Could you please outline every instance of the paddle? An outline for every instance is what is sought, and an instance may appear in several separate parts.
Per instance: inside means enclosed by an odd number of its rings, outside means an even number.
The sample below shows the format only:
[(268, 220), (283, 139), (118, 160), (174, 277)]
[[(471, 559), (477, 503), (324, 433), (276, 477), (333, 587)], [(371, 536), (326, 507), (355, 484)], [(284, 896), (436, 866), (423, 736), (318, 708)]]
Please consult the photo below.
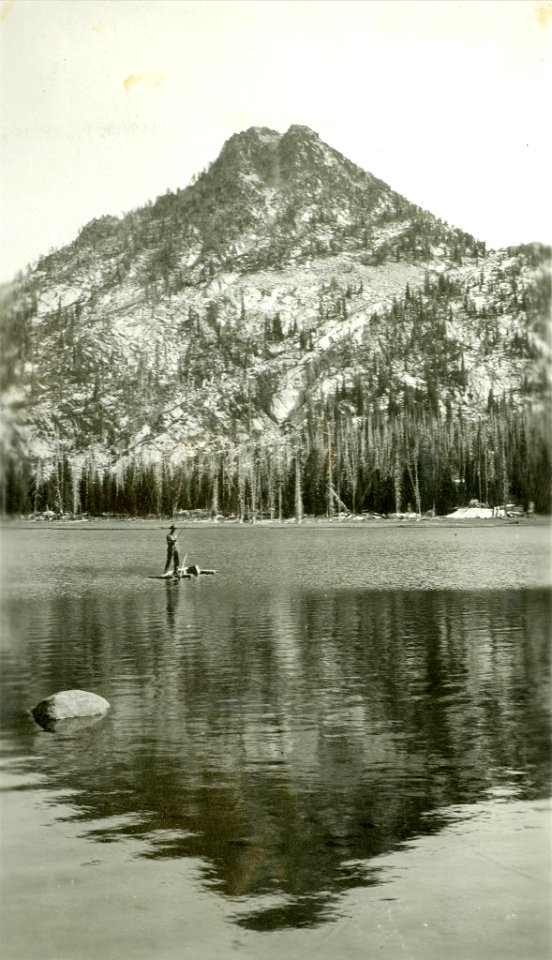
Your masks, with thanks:
[(184, 575), (186, 571), (185, 565), (187, 557), (187, 554), (185, 554), (184, 558), (179, 568), (179, 579), (181, 579)]

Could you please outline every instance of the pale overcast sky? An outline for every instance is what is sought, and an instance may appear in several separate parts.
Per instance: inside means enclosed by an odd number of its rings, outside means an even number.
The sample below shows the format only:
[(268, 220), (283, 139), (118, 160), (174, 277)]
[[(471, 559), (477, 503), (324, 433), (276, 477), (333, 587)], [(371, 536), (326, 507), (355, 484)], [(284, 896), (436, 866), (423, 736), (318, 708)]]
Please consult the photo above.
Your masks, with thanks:
[(284, 131), (294, 122), (310, 126), (328, 143), (416, 203), (495, 246), (552, 239), (550, 97), (552, 85), (552, 3), (529, 0), (440, 0), (433, 2), (386, 0), (221, 0), (9, 0), (0, 4), (1, 281), (50, 249), (71, 241), (86, 222), (99, 215), (123, 213), (170, 189), (181, 187), (217, 156), (227, 137), (254, 124)]

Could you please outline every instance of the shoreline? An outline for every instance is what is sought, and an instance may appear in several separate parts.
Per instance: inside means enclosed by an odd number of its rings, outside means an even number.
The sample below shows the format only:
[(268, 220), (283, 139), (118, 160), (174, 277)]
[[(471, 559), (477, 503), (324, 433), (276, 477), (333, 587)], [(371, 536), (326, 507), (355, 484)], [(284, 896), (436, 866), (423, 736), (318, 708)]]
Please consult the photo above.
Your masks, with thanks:
[(180, 529), (203, 527), (223, 529), (227, 527), (236, 528), (266, 528), (273, 529), (322, 528), (329, 529), (378, 527), (410, 527), (414, 526), (464, 528), (493, 528), (505, 526), (552, 527), (552, 516), (532, 514), (528, 516), (498, 517), (487, 518), (467, 517), (364, 517), (358, 516), (331, 520), (326, 517), (305, 517), (299, 522), (292, 517), (281, 521), (274, 519), (240, 520), (236, 518), (219, 518), (215, 520), (208, 518), (148, 517), (123, 517), (111, 516), (88, 518), (53, 519), (41, 518), (0, 518), (0, 529), (70, 529), (117, 528), (132, 525), (136, 527), (164, 529), (172, 522)]

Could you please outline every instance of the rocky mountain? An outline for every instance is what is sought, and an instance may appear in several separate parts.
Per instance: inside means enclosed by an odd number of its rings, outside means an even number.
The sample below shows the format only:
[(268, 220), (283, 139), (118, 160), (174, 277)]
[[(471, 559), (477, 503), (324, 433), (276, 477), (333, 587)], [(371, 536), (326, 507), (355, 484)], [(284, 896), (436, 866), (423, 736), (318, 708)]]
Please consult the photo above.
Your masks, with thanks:
[(488, 252), (482, 243), (415, 206), (324, 143), (308, 128), (293, 125), (285, 134), (257, 127), (231, 137), (214, 163), (185, 189), (164, 195), (121, 218), (105, 216), (86, 225), (73, 243), (44, 257), (0, 291), (2, 318), (3, 506), (6, 513), (52, 508), (59, 511), (166, 513), (197, 508), (254, 517), (354, 510), (444, 509), (473, 497), (498, 504), (514, 498), (547, 510), (550, 490), (550, 460), (547, 441), (550, 293), (550, 250), (537, 244)]

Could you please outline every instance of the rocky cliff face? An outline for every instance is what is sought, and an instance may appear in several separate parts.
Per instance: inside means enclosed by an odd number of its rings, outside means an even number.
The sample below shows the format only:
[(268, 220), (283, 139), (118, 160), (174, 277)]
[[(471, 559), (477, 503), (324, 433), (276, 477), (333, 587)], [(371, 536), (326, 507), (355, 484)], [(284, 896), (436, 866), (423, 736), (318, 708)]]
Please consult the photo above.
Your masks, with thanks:
[[(58, 490), (60, 462), (72, 476), (72, 494), (54, 494), (66, 505), (83, 506), (76, 477), (121, 477), (132, 468), (173, 471), (209, 462), (207, 490), (186, 500), (217, 500), (215, 478), (224, 484), (224, 456), (239, 489), (237, 464), (286, 461), (289, 471), (298, 457), (302, 466), (318, 449), (320, 471), (328, 473), (336, 446), (369, 444), (370, 454), (391, 479), (408, 463), (407, 448), (391, 438), (406, 431), (411, 439), (430, 431), (452, 435), (457, 424), (456, 453), (448, 472), (459, 480), (465, 431), (495, 438), (498, 415), (535, 420), (546, 407), (550, 300), (550, 251), (536, 245), (486, 253), (484, 245), (415, 206), (325, 144), (308, 128), (293, 125), (284, 135), (259, 127), (231, 137), (214, 163), (183, 190), (167, 194), (120, 219), (105, 216), (86, 225), (72, 244), (41, 259), (34, 268), (2, 289), (4, 462), (40, 486), (54, 471)], [(501, 487), (515, 483), (511, 468)], [(499, 458), (511, 456), (503, 441)], [(251, 500), (251, 479), (242, 493)]]

